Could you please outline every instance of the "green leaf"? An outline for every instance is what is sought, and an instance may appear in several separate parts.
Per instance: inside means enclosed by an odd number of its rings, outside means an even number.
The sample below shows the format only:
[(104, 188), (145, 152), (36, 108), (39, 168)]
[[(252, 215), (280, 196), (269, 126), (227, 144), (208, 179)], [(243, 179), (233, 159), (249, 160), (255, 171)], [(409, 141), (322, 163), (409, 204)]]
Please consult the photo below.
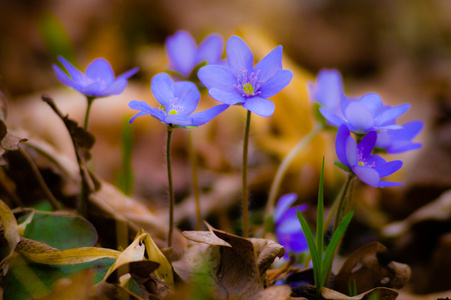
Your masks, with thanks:
[(33, 263), (29, 262), (19, 255), (15, 259), (13, 264), (5, 279), (6, 281), (6, 287), (3, 295), (5, 300), (17, 300), (28, 299), (34, 297), (42, 296), (50, 293), (53, 289), (56, 282), (63, 278), (71, 277), (82, 270), (88, 268), (92, 269), (96, 272), (94, 283), (100, 282), (105, 275), (108, 269), (116, 260), (112, 258), (105, 258), (90, 262), (80, 264), (59, 266), (55, 265), (49, 265)]
[(93, 225), (83, 218), (78, 216), (69, 215), (65, 215), (58, 213), (45, 213), (36, 211), (34, 216), (30, 223), (26, 227), (23, 237), (40, 242), (61, 250), (74, 248), (94, 246), (97, 240), (97, 233)]
[[(324, 270), (328, 270), (333, 258), (334, 254), (335, 251), (340, 242), (343, 235), (352, 218), (353, 214), (353, 210), (351, 210), (343, 219), (339, 226), (337, 228), (333, 235), (327, 248), (324, 257), (324, 262), (323, 264)], [(323, 285), (326, 278), (326, 273), (324, 273), (321, 279), (321, 285)]]
[(313, 234), (312, 234), (306, 221), (303, 217), (300, 211), (298, 209), (297, 214), (297, 216), (301, 225), (304, 235), (305, 235), (308, 246), (311, 256), (313, 265), (314, 277), (316, 285), (317, 291), (318, 292), (320, 292), (321, 288), (321, 287), (318, 283), (320, 278), (319, 275), (319, 271), (320, 261), (318, 261), (318, 256), (314, 239)]
[(324, 166), (324, 155), (323, 157), (322, 166), (318, 193), (317, 216), (316, 242), (319, 265), (318, 267), (319, 277), (322, 278), (324, 272), (323, 263), (323, 256), (324, 234), (323, 228), (324, 226), (324, 211), (323, 188)]
[(346, 165), (338, 161), (334, 161), (334, 165), (347, 172), (351, 172), (352, 174), (352, 170)]

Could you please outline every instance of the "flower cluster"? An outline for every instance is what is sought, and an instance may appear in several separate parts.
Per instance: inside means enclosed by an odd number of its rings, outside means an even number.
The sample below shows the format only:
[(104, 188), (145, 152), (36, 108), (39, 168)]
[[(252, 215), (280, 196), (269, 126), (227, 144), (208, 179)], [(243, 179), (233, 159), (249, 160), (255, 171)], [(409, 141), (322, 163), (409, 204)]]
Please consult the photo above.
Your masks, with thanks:
[[(310, 97), (320, 105), (320, 112), (330, 125), (338, 127), (337, 135), (335, 144), (337, 156), (339, 160), (338, 165), (344, 169), (355, 174), (360, 180), (374, 187), (382, 187), (402, 184), (383, 181), (379, 178), (390, 175), (402, 167), (402, 161), (385, 162), (382, 157), (372, 154), (374, 148), (385, 150), (388, 153), (398, 153), (421, 148), (421, 143), (415, 143), (411, 140), (421, 131), (424, 124), (420, 121), (412, 121), (401, 126), (396, 123), (396, 118), (402, 115), (411, 107), (408, 103), (393, 107), (384, 105), (380, 96), (374, 93), (366, 94), (358, 99), (344, 96), (342, 79), (340, 73), (335, 70), (320, 70), (316, 82), (308, 85)], [(358, 137), (362, 138), (359, 144), (349, 135), (352, 130)]]

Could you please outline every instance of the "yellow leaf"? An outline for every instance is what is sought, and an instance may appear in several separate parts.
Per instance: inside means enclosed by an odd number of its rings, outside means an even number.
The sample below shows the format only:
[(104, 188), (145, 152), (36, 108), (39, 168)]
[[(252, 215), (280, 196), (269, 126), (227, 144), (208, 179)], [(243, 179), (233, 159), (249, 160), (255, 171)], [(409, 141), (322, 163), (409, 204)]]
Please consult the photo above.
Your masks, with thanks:
[(3, 234), (8, 246), (8, 250), (7, 250), (5, 255), (0, 262), (0, 269), (3, 273), (0, 275), (5, 275), (8, 269), (7, 262), (13, 254), (17, 244), (19, 243), (20, 239), (17, 222), (12, 212), (8, 206), (0, 199), (0, 225), (3, 229)]

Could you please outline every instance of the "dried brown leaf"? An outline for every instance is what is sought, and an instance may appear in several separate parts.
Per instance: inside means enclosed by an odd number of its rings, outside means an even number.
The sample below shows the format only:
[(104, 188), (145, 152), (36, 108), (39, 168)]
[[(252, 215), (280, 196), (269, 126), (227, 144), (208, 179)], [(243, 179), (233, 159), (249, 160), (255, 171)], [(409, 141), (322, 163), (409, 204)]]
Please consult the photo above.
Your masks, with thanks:
[(55, 285), (53, 292), (49, 295), (33, 299), (37, 300), (85, 300), (89, 299), (90, 291), (92, 285), (94, 280), (95, 271), (91, 269), (87, 269), (78, 273), (71, 278), (63, 278), (58, 281)]
[(273, 300), (285, 300), (290, 299), (290, 296), (292, 292), (290, 286), (286, 285), (276, 285), (269, 287), (260, 292), (255, 298), (255, 300), (264, 300), (268, 299)]
[(409, 280), (411, 273), (410, 267), (404, 264), (393, 262), (382, 262), (381, 256), (389, 250), (386, 247), (376, 241), (365, 245), (355, 251), (349, 256), (336, 276), (334, 283), (334, 289), (340, 292), (345, 293), (349, 290), (349, 286), (353, 287), (355, 286), (359, 294), (377, 287), (402, 288)]
[(374, 299), (373, 297), (377, 297), (375, 299), (382, 300), (394, 300), (398, 296), (398, 292), (392, 289), (381, 287), (375, 288), (353, 297), (348, 296), (344, 294), (338, 292), (334, 290), (323, 287), (321, 291), (321, 294), (324, 299), (329, 300), (363, 300)]
[(8, 264), (9, 260), (12, 256), (20, 240), (19, 232), (17, 222), (12, 212), (8, 206), (0, 199), (0, 245), (1, 253), (0, 270), (0, 277), (5, 275), (8, 270)]
[(261, 275), (265, 274), (266, 271), (274, 261), (276, 257), (282, 258), (285, 253), (285, 249), (279, 244), (273, 241), (268, 239), (256, 238), (250, 238), (249, 240), (251, 241), (254, 247), (257, 258), (257, 263)]

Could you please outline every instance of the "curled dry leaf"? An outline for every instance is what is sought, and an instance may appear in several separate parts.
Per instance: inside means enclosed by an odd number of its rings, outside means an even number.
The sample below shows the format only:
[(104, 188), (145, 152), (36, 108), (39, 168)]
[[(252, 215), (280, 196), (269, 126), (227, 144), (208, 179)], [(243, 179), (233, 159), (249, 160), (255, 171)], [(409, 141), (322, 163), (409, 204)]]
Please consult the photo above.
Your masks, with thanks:
[(22, 237), (20, 242), (16, 248), (17, 252), (18, 252), (30, 260), (37, 263), (51, 265), (68, 265), (79, 264), (93, 261), (104, 258), (119, 258), (120, 252), (115, 250), (95, 247), (86, 247), (63, 250), (59, 250), (42, 243), (28, 239)]
[(0, 249), (1, 249), (0, 253), (1, 257), (0, 266), (0, 277), (4, 276), (8, 270), (8, 263), (13, 254), (16, 247), (20, 240), (19, 232), (17, 222), (12, 212), (8, 206), (0, 199)]
[(190, 240), (206, 244), (206, 245), (195, 244), (190, 247), (181, 261), (174, 262), (174, 267), (181, 276), (187, 281), (193, 281), (198, 284), (201, 280), (209, 284), (214, 288), (215, 294), (215, 299), (255, 299), (264, 288), (263, 280), (266, 270), (276, 257), (283, 256), (284, 250), (282, 246), (272, 241), (261, 239), (247, 239), (219, 230), (213, 228), (207, 224), (210, 230), (206, 232), (192, 231), (186, 231), (182, 234)]
[(54, 289), (50, 295), (42, 296), (44, 297), (34, 298), (37, 300), (88, 300), (90, 295), (90, 290), (92, 283), (94, 279), (95, 271), (91, 269), (87, 269), (78, 273), (71, 278), (62, 278), (55, 284)]
[(377, 287), (402, 288), (409, 280), (411, 275), (411, 271), (408, 265), (392, 262), (384, 261), (381, 256), (389, 250), (384, 246), (376, 241), (365, 245), (353, 252), (348, 258), (343, 265), (336, 277), (333, 285), (334, 289), (340, 292), (345, 293), (349, 291), (349, 286), (355, 287), (359, 294)]
[(344, 294), (338, 292), (334, 290), (323, 287), (321, 291), (322, 297), (327, 300), (368, 300), (372, 299), (385, 300), (395, 300), (399, 293), (392, 289), (381, 287), (375, 288), (358, 295), (351, 297)]
[[(159, 264), (159, 267), (153, 272), (157, 278), (161, 280), (167, 287), (174, 288), (174, 281), (172, 267), (166, 258), (147, 233), (140, 233), (135, 239), (120, 255), (115, 262), (110, 268), (105, 276), (104, 280), (106, 281), (112, 273), (124, 265), (131, 263), (131, 262), (148, 261)], [(121, 281), (122, 284), (125, 283)]]
[(286, 300), (291, 298), (290, 296), (292, 292), (290, 286), (286, 285), (276, 285), (269, 287), (260, 292), (255, 298), (257, 300), (268, 300), (266, 299), (275, 300)]

